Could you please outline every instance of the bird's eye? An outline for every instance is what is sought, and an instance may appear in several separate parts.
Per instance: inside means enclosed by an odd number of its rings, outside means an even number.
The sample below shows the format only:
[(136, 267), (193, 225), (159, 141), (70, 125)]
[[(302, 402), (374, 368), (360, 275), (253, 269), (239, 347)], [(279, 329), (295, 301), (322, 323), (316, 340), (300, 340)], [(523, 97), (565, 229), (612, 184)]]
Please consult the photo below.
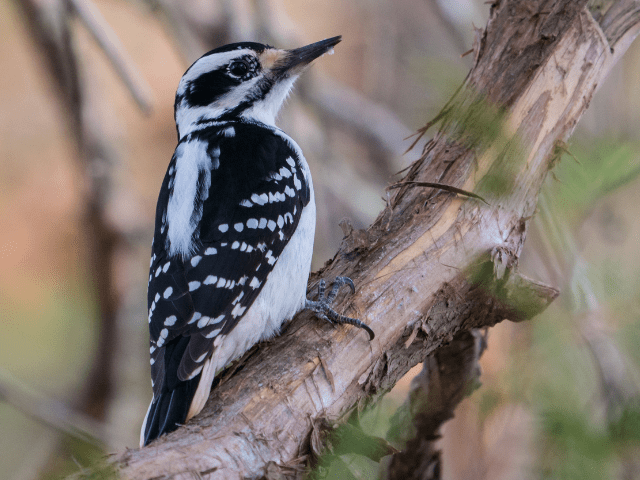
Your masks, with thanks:
[(249, 66), (243, 61), (234, 61), (229, 66), (229, 71), (233, 76), (240, 77), (244, 77), (249, 71)]

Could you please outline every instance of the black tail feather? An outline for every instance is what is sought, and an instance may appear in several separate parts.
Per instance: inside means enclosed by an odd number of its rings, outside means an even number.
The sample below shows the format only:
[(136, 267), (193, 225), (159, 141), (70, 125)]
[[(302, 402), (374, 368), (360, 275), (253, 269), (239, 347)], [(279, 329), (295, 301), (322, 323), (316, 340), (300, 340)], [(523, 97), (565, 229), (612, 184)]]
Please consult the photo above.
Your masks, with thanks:
[(144, 447), (152, 441), (162, 435), (173, 431), (185, 423), (187, 414), (194, 396), (200, 379), (200, 374), (193, 378), (193, 379), (178, 383), (172, 391), (164, 391), (156, 398), (154, 398), (150, 406), (146, 421), (144, 435)]

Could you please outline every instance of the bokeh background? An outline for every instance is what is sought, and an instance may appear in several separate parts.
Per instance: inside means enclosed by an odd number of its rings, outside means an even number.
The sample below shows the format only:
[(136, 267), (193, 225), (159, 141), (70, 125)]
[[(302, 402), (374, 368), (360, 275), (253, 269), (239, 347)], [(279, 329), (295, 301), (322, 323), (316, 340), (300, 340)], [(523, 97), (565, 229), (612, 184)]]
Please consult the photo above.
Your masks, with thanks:
[[(231, 41), (254, 40), (288, 49), (342, 33), (343, 42), (304, 75), (280, 116), (279, 125), (299, 142), (311, 166), (318, 199), (318, 224), (313, 267), (320, 267), (336, 250), (344, 234), (338, 224), (346, 217), (355, 228), (365, 228), (384, 206), (384, 187), (419, 155), (419, 149), (403, 155), (410, 142), (403, 139), (432, 119), (461, 83), (471, 65), (474, 28), (484, 27), (490, 7), (482, 0), (329, 0), (322, 2), (307, 0), (14, 0), (0, 2), (0, 361), (0, 479), (54, 478), (87, 473), (103, 454), (137, 446), (139, 430), (150, 396), (146, 310), (147, 271), (157, 193), (176, 142), (173, 109), (174, 91), (185, 68), (205, 51)], [(489, 348), (482, 358), (483, 386), (463, 402), (443, 431), (444, 479), (594, 478), (640, 479), (640, 178), (640, 42), (636, 41), (599, 91), (545, 185), (521, 263), (522, 272), (561, 288), (561, 296), (545, 314), (526, 324), (503, 323), (489, 331)], [(405, 398), (409, 381), (419, 366), (362, 419), (367, 432), (385, 437), (391, 415)], [(373, 478), (378, 465), (354, 455), (344, 455), (326, 473), (329, 478)], [(42, 42), (42, 24), (55, 39), (68, 34), (71, 79), (53, 76), (57, 59)], [(113, 64), (116, 57), (132, 86), (128, 88)], [(92, 31), (104, 34), (106, 50), (97, 43)]]

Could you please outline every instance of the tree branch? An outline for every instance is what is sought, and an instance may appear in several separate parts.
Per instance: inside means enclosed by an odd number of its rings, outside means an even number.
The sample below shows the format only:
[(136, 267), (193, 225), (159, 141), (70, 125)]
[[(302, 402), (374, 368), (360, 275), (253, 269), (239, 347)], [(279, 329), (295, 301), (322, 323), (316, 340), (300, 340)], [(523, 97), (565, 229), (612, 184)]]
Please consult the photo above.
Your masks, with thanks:
[(139, 479), (167, 476), (174, 478), (241, 478), (273, 474), (278, 465), (288, 472), (295, 471), (310, 450), (311, 429), (320, 420), (338, 423), (384, 394), (412, 367), (465, 331), (493, 325), (505, 319), (522, 320), (533, 317), (558, 295), (556, 290), (518, 275), (516, 267), (543, 180), (554, 161), (556, 144), (567, 140), (597, 88), (639, 31), (639, 16), (616, 23), (626, 26), (623, 35), (607, 36), (586, 8), (586, 0), (533, 0), (526, 3), (506, 0), (492, 4), (488, 25), (477, 47), (475, 64), (442, 120), (440, 130), (426, 146), (422, 158), (413, 164), (403, 181), (444, 183), (483, 196), (491, 206), (445, 193), (405, 187), (396, 190), (384, 211), (366, 232), (352, 232), (333, 259), (311, 278), (311, 288), (322, 278), (349, 275), (358, 285), (357, 295), (342, 300), (339, 309), (368, 323), (377, 335), (370, 344), (362, 331), (346, 327), (333, 328), (305, 314), (298, 315), (280, 337), (247, 355), (239, 368), (222, 376), (203, 412), (184, 427), (140, 450), (128, 450), (116, 460), (123, 477)]
[(83, 229), (87, 250), (87, 268), (94, 285), (99, 320), (97, 350), (83, 390), (76, 398), (75, 407), (99, 420), (105, 419), (114, 386), (114, 361), (119, 343), (117, 317), (122, 302), (113, 277), (113, 267), (116, 254), (125, 242), (126, 233), (108, 219), (108, 204), (113, 195), (112, 165), (117, 162), (96, 116), (92, 111), (93, 106), (86, 95), (87, 80), (83, 75), (72, 23), (74, 11), (79, 14), (107, 55), (142, 109), (151, 107), (146, 95), (144, 83), (137, 77), (133, 68), (120, 50), (119, 42), (111, 32), (99, 30), (107, 26), (88, 3), (77, 0), (16, 0), (33, 39), (40, 52), (62, 108), (69, 135), (75, 144), (77, 166), (83, 177)]
[(451, 343), (438, 349), (425, 360), (423, 370), (412, 380), (408, 399), (393, 417), (390, 435), (398, 442), (406, 443), (406, 450), (390, 457), (386, 471), (388, 480), (439, 479), (442, 471), (440, 453), (434, 444), (440, 437), (440, 428), (445, 421), (453, 418), (455, 408), (461, 400), (479, 386), (480, 368), (478, 361), (486, 346), (486, 338), (477, 330), (460, 332)]
[(66, 0), (73, 9), (101, 49), (104, 53), (132, 97), (144, 114), (150, 115), (153, 103), (150, 87), (126, 52), (119, 39), (105, 20), (96, 6), (90, 0)]

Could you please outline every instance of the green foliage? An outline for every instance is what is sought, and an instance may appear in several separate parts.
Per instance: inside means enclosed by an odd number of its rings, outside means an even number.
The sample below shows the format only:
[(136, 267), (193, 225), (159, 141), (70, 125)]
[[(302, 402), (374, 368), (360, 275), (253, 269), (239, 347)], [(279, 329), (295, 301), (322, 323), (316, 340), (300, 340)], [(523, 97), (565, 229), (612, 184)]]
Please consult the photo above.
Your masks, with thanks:
[(625, 406), (618, 419), (609, 424), (609, 436), (615, 443), (623, 447), (628, 443), (634, 443), (638, 446), (640, 446), (640, 404), (636, 401)]
[(525, 403), (534, 415), (535, 431), (531, 432), (534, 444), (536, 457), (533, 467), (533, 478), (554, 479), (594, 479), (611, 478), (611, 473), (623, 453), (640, 448), (640, 410), (636, 403), (622, 403), (622, 414), (607, 421), (597, 371), (590, 353), (576, 333), (575, 320), (564, 305), (556, 304), (531, 324), (532, 332), (531, 347), (525, 351), (517, 347), (512, 354), (514, 361), (504, 375), (507, 387), (499, 402)]
[(574, 225), (584, 220), (584, 215), (596, 202), (608, 194), (614, 192), (637, 178), (640, 173), (640, 165), (639, 146), (629, 142), (621, 142), (610, 138), (588, 139), (579, 139), (567, 150), (561, 151), (562, 159), (553, 171), (558, 183), (548, 183), (545, 188), (549, 197), (554, 199), (557, 222), (569, 221)]
[(65, 436), (59, 449), (67, 454), (66, 455), (57, 457), (42, 480), (54, 480), (63, 478), (69, 480), (114, 480), (118, 478), (117, 472), (113, 465), (106, 461), (105, 452), (95, 444), (86, 442), (69, 436)]
[[(399, 402), (388, 394), (376, 404), (370, 407), (360, 414), (357, 426), (350, 424), (339, 426), (332, 432), (327, 442), (327, 451), (318, 459), (316, 467), (309, 475), (310, 480), (330, 479), (334, 480), (361, 480), (378, 478), (379, 465), (378, 461), (385, 453), (384, 441), (377, 441), (383, 439), (390, 426), (390, 420), (393, 414), (398, 408)], [(353, 435), (355, 429), (370, 438), (364, 440)]]
[[(96, 333), (92, 331), (94, 318), (90, 297), (82, 282), (72, 283), (49, 283), (42, 279), (32, 279), (18, 271), (15, 276), (17, 283), (31, 282), (37, 286), (37, 296), (35, 300), (6, 292), (0, 292), (0, 302), (4, 305), (6, 317), (2, 320), (9, 341), (0, 342), (0, 365), (17, 381), (35, 393), (68, 402), (73, 402), (72, 393), (81, 385), (91, 358)], [(20, 413), (16, 405), (0, 403), (0, 447), (4, 453), (0, 457), (0, 470), (8, 479), (32, 460), (23, 453), (30, 452), (37, 457), (46, 448), (48, 435), (55, 435), (51, 429)]]
[(497, 107), (480, 94), (465, 91), (466, 98), (462, 101), (456, 101), (446, 112), (444, 124), (447, 133), (470, 148), (474, 148), (481, 151), (497, 142), (501, 144), (500, 140), (504, 133), (505, 110)]
[[(518, 394), (536, 413), (539, 420), (536, 435), (538, 452), (535, 470), (539, 478), (568, 479), (593, 479), (610, 478), (618, 465), (628, 454), (632, 459), (640, 449), (640, 399), (617, 394), (616, 386), (608, 385), (607, 373), (599, 370), (589, 346), (583, 337), (584, 315), (597, 315), (604, 325), (612, 317), (622, 330), (617, 335), (607, 332), (622, 354), (633, 360), (632, 368), (639, 368), (640, 362), (636, 347), (640, 341), (640, 323), (638, 319), (640, 288), (637, 268), (613, 249), (600, 247), (591, 252), (577, 253), (591, 244), (607, 244), (606, 236), (579, 238), (576, 233), (589, 213), (616, 193), (618, 205), (626, 200), (620, 193), (622, 187), (637, 179), (640, 169), (640, 161), (635, 144), (606, 139), (583, 140), (570, 148), (571, 154), (564, 151), (563, 160), (554, 168), (555, 180), (551, 177), (544, 188), (546, 216), (551, 218), (541, 233), (550, 241), (558, 258), (566, 258), (573, 272), (562, 301), (558, 302), (531, 324), (533, 336), (530, 350), (526, 353), (513, 352), (518, 359), (510, 375), (520, 376), (522, 365), (536, 365), (529, 371), (525, 389)], [(632, 379), (621, 380), (634, 383)]]
[(609, 478), (615, 460), (619, 454), (629, 451), (633, 452), (640, 447), (640, 408), (636, 403), (626, 405), (620, 417), (610, 423), (603, 429), (597, 427), (591, 420), (592, 415), (584, 409), (564, 408), (551, 408), (540, 412), (542, 445), (540, 455), (540, 469), (542, 478), (595, 479)]
[(613, 451), (610, 440), (605, 434), (596, 430), (588, 422), (584, 412), (567, 409), (552, 409), (541, 412), (543, 440), (539, 457), (541, 478), (568, 479), (601, 479), (610, 477), (607, 473), (610, 467), (609, 461)]
[(491, 415), (504, 400), (504, 393), (490, 386), (485, 386), (480, 391), (478, 396), (480, 421), (483, 421)]
[(366, 480), (378, 478), (378, 464), (361, 455), (351, 454), (343, 454), (330, 457), (330, 461), (324, 466), (319, 466), (312, 479), (343, 480)]

